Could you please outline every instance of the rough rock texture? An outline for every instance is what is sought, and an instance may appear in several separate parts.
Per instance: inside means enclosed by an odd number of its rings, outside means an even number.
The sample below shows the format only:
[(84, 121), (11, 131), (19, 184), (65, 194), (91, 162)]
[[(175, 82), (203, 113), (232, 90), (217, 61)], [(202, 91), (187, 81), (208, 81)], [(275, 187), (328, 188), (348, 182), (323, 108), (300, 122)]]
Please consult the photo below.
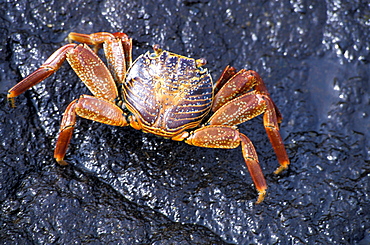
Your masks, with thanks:
[[(370, 63), (370, 4), (366, 1), (322, 0), (242, 1), (168, 1), (116, 1), (44, 1), (0, 1), (0, 239), (2, 244), (251, 244), (370, 244), (370, 238)], [(291, 162), (289, 170), (278, 176), (272, 174), (278, 164), (264, 131), (260, 117), (240, 126), (240, 130), (254, 142), (269, 186), (268, 195), (261, 205), (254, 205), (257, 196), (239, 149), (231, 150), (203, 149), (141, 133), (131, 128), (118, 128), (80, 119), (67, 155), (70, 165), (66, 167), (58, 166), (53, 158), (53, 150), (62, 114), (69, 102), (88, 91), (66, 63), (57, 73), (19, 97), (15, 109), (10, 108), (6, 101), (7, 90), (40, 65), (55, 50), (67, 42), (66, 37), (71, 31), (86, 33), (105, 31), (111, 32), (122, 31), (134, 37), (134, 57), (151, 49), (151, 45), (158, 43), (168, 50), (197, 58), (205, 57), (215, 80), (226, 64), (230, 64), (236, 67), (256, 70), (261, 74), (284, 117), (281, 130)]]

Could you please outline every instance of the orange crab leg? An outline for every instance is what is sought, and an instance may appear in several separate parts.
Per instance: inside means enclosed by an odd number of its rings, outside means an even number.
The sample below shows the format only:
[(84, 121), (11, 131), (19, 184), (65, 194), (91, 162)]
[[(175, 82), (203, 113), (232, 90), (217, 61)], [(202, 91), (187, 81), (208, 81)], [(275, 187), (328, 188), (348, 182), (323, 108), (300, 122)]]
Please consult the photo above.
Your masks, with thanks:
[(282, 171), (288, 168), (288, 166), (290, 163), (283, 141), (279, 132), (278, 119), (277, 115), (276, 114), (276, 107), (272, 100), (267, 96), (263, 95), (263, 97), (267, 104), (267, 108), (263, 118), (264, 124), (265, 129), (277, 157), (280, 167), (276, 169), (275, 174), (279, 174)]
[(126, 113), (122, 111), (122, 109), (113, 103), (105, 100), (88, 95), (82, 95), (78, 100), (75, 110), (78, 116), (91, 120), (110, 125), (115, 126), (119, 126), (123, 127), (128, 125), (126, 118)]
[[(234, 72), (230, 67), (226, 67), (222, 75), (217, 84), (220, 87), (218, 92), (216, 93), (212, 109), (215, 112), (209, 121), (210, 124), (217, 124), (236, 125), (246, 121), (264, 112), (264, 124), (267, 134), (277, 156), (280, 166), (274, 173), (279, 173), (288, 167), (289, 161), (279, 130), (278, 124), (282, 122), (282, 116), (279, 110), (271, 98), (264, 82), (257, 72), (251, 70), (247, 71), (243, 69), (236, 73), (228, 81), (224, 81)], [(255, 90), (244, 95), (244, 93), (253, 88)]]
[[(250, 90), (254, 87), (256, 87), (256, 91), (261, 92), (265, 94), (268, 94), (263, 82), (259, 75), (253, 71), (249, 71), (242, 69), (230, 78), (219, 90), (215, 95), (213, 104), (212, 109), (214, 112), (226, 103)], [(225, 72), (230, 72), (229, 69)]]
[(76, 44), (68, 44), (63, 46), (56, 51), (46, 60), (44, 64), (39, 68), (13, 87), (8, 91), (8, 99), (13, 107), (15, 106), (15, 98), (33, 86), (39, 83), (48, 77), (59, 69), (64, 61), (65, 61), (67, 52), (68, 52), (76, 46)]
[(261, 94), (256, 94), (256, 90), (251, 92), (243, 95), (232, 100), (225, 104), (216, 111), (208, 121), (207, 123), (213, 125), (228, 125), (232, 126), (240, 124), (253, 118), (263, 113), (266, 109), (266, 103)]
[(118, 93), (116, 85), (114, 80), (111, 74), (108, 69), (100, 58), (85, 44), (78, 45), (67, 53), (67, 59), (73, 69), (82, 81), (95, 96), (99, 98), (104, 98), (105, 100), (112, 101), (118, 97)]
[(76, 99), (69, 104), (64, 113), (61, 124), (60, 128), (60, 132), (57, 140), (56, 145), (54, 152), (54, 157), (59, 164), (62, 165), (67, 165), (67, 162), (64, 161), (64, 157), (65, 155), (72, 136), (76, 121), (76, 116), (75, 109), (77, 101), (77, 99)]
[(61, 124), (60, 129), (60, 133), (58, 139), (56, 143), (56, 147), (54, 152), (54, 156), (57, 162), (62, 165), (68, 165), (64, 160), (65, 155), (72, 136), (76, 121), (76, 115), (84, 118), (103, 123), (114, 126), (127, 126), (126, 115), (121, 108), (110, 102), (102, 99), (87, 95), (82, 95), (77, 101), (77, 99), (71, 102), (65, 111)]
[(60, 48), (49, 57), (43, 65), (20, 82), (8, 91), (8, 99), (14, 107), (14, 98), (16, 97), (31, 87), (44, 80), (60, 68), (63, 62), (64, 62), (66, 58), (75, 72), (95, 96), (101, 98), (111, 101), (115, 100), (118, 96), (117, 88), (114, 80), (108, 69), (102, 61), (87, 45), (67, 44)]
[(226, 66), (218, 80), (215, 82), (214, 87), (214, 93), (217, 94), (217, 93), (221, 88), (230, 78), (236, 74), (236, 70), (235, 68), (228, 65), (229, 66)]
[(258, 157), (254, 147), (250, 140), (243, 134), (238, 132), (235, 127), (229, 126), (212, 125), (210, 126), (206, 126), (196, 130), (190, 134), (190, 136), (184, 141), (188, 144), (201, 147), (214, 148), (219, 148), (230, 149), (235, 148), (241, 145), (242, 149), (242, 153), (247, 166), (253, 181), (258, 192), (258, 199), (256, 203), (259, 203), (263, 201), (266, 193), (267, 185), (263, 174), (260, 166), (258, 162)]
[[(227, 66), (219, 79), (215, 85), (215, 92), (216, 92), (212, 108), (213, 113), (214, 112), (226, 103), (239, 96), (245, 93), (253, 88), (258, 94), (263, 94), (269, 96), (269, 93), (266, 87), (264, 82), (257, 72), (251, 70), (247, 70), (243, 69), (236, 73), (234, 68)], [(279, 123), (282, 121), (282, 116), (279, 110), (275, 105), (273, 101), (271, 100), (274, 106), (276, 112), (276, 116)]]
[(264, 113), (264, 127), (277, 157), (280, 167), (274, 172), (277, 174), (287, 168), (289, 164), (289, 160), (283, 141), (279, 132), (278, 119), (275, 105), (269, 96), (262, 94), (258, 94), (256, 90), (246, 94), (245, 94), (230, 101), (217, 110), (208, 121), (208, 124), (215, 125), (228, 125), (232, 126), (237, 125), (253, 118), (263, 113)]

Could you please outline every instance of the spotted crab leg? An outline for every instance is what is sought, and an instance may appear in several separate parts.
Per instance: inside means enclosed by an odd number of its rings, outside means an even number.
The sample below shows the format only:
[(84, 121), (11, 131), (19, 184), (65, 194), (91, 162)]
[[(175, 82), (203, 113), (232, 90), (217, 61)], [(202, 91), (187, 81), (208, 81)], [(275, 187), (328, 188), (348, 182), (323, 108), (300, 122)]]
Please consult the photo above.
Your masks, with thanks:
[(83, 95), (78, 99), (72, 101), (66, 109), (62, 120), (60, 128), (60, 132), (57, 140), (56, 145), (54, 152), (54, 157), (59, 164), (64, 165), (68, 165), (64, 160), (65, 155), (72, 136), (76, 121), (76, 115), (88, 119), (114, 126), (127, 126), (126, 116), (122, 109), (117, 106), (111, 102), (102, 99), (87, 95)]
[(8, 91), (8, 99), (14, 107), (14, 98), (21, 94), (33, 86), (41, 82), (59, 69), (64, 61), (67, 59), (71, 66), (79, 77), (96, 97), (100, 97), (112, 101), (118, 97), (118, 92), (113, 77), (105, 65), (101, 60), (87, 45), (83, 44), (78, 45), (76, 44), (67, 44), (55, 51), (38, 69), (25, 78)]
[(185, 139), (186, 143), (198, 146), (212, 148), (234, 148), (241, 145), (244, 159), (259, 195), (257, 203), (260, 203), (264, 198), (267, 187), (265, 179), (261, 169), (258, 163), (258, 158), (256, 152), (252, 143), (245, 135), (238, 132), (235, 126), (264, 113), (264, 126), (271, 143), (277, 156), (280, 166), (274, 173), (279, 173), (288, 167), (289, 161), (279, 130), (278, 124), (282, 118), (278, 109), (270, 97), (265, 85), (263, 81), (257, 73), (253, 71), (240, 70), (238, 73), (231, 67), (226, 67), (220, 78), (216, 83), (215, 87), (216, 93), (212, 107), (213, 114), (204, 127), (198, 129), (191, 133), (189, 138)]
[(76, 116), (75, 109), (77, 101), (77, 99), (73, 101), (72, 101), (66, 109), (64, 113), (60, 127), (60, 132), (57, 140), (56, 145), (54, 152), (54, 157), (59, 164), (62, 165), (67, 165), (67, 162), (64, 161), (64, 157), (65, 155), (72, 136), (76, 121)]
[(15, 98), (30, 88), (34, 86), (42, 81), (51, 75), (58, 70), (66, 59), (66, 54), (76, 46), (76, 44), (68, 44), (63, 46), (56, 51), (35, 71), (11, 88), (8, 92), (7, 98), (10, 102), (12, 107), (15, 107)]
[[(81, 98), (70, 103), (66, 110), (62, 120), (60, 134), (57, 141), (54, 154), (57, 161), (61, 164), (67, 164), (63, 159), (71, 139), (76, 119), (76, 115), (89, 119), (112, 125), (127, 126), (126, 114), (117, 106), (113, 103), (118, 97), (118, 93), (115, 81), (109, 70), (98, 56), (85, 44), (67, 44), (62, 47), (52, 54), (41, 67), (24, 79), (19, 83), (9, 90), (8, 97), (14, 106), (14, 98), (25, 91), (43, 80), (59, 69), (63, 62), (67, 59), (73, 69), (95, 97), (87, 96), (82, 96)], [(123, 47), (120, 51), (114, 49), (116, 42), (111, 43), (105, 39), (107, 42), (106, 47), (107, 53), (113, 57), (109, 61), (114, 63), (114, 60), (118, 57), (123, 57)], [(113, 68), (118, 71), (117, 64)], [(121, 37), (117, 34), (112, 37)], [(118, 72), (117, 76), (123, 76)], [(121, 71), (126, 73), (126, 70)]]
[(230, 149), (235, 148), (241, 145), (242, 149), (243, 156), (256, 188), (258, 192), (258, 199), (256, 203), (259, 203), (263, 201), (266, 193), (267, 185), (260, 166), (258, 162), (257, 154), (253, 145), (249, 139), (243, 134), (239, 132), (236, 128), (232, 126), (220, 125), (212, 125), (210, 126), (206, 126), (196, 130), (190, 134), (190, 136), (184, 141), (188, 144), (200, 147)]
[(265, 129), (271, 143), (273, 147), (279, 163), (281, 165), (276, 169), (274, 173), (278, 174), (289, 167), (288, 166), (290, 163), (282, 138), (279, 132), (278, 118), (277, 113), (281, 113), (275, 110), (276, 106), (269, 96), (263, 95), (262, 96), (267, 105), (266, 110), (264, 114), (263, 120)]
[(101, 60), (85, 43), (81, 45), (78, 45), (67, 53), (67, 59), (73, 69), (83, 82), (89, 89), (95, 97), (85, 95), (74, 101), (68, 106), (62, 120), (60, 132), (56, 145), (54, 155), (58, 163), (62, 164), (62, 165), (67, 163), (63, 160), (73, 132), (76, 115), (92, 120), (111, 125), (125, 126), (127, 125), (125, 113), (117, 106), (114, 104), (114, 100), (118, 98), (118, 91), (113, 77), (108, 69)]
[[(214, 113), (207, 123), (214, 125), (237, 125), (264, 113), (264, 127), (280, 164), (280, 167), (274, 172), (277, 174), (287, 168), (290, 162), (284, 146), (283, 141), (279, 132), (279, 124), (283, 117), (271, 98), (263, 81), (256, 71), (252, 71), (240, 70), (227, 81), (216, 93), (212, 109)], [(253, 92), (246, 92), (253, 88)]]
[(228, 81), (236, 74), (236, 70), (235, 68), (228, 65), (229, 66), (226, 66), (218, 80), (215, 82), (214, 87), (214, 92), (216, 95), (218, 91), (222, 88), (224, 84)]
[[(212, 108), (213, 113), (214, 112), (226, 103), (239, 96), (248, 92), (249, 90), (254, 89), (257, 93), (262, 94), (269, 96), (270, 95), (262, 79), (257, 72), (251, 70), (247, 70), (243, 69), (237, 72), (236, 72), (234, 67), (227, 66), (218, 80), (215, 85), (215, 96)], [(276, 112), (276, 116), (279, 123), (283, 120), (280, 112), (271, 99), (273, 105)]]

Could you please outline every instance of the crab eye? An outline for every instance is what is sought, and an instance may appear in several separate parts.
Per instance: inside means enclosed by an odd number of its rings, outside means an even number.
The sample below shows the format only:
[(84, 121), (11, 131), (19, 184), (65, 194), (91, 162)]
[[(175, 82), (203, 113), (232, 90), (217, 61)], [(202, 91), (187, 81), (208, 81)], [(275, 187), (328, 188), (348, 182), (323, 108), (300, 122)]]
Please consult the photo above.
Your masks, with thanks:
[(205, 65), (207, 62), (205, 58), (201, 58), (196, 60), (196, 65), (198, 68)]
[(159, 55), (162, 51), (162, 50), (159, 44), (154, 44), (152, 47), (156, 55)]

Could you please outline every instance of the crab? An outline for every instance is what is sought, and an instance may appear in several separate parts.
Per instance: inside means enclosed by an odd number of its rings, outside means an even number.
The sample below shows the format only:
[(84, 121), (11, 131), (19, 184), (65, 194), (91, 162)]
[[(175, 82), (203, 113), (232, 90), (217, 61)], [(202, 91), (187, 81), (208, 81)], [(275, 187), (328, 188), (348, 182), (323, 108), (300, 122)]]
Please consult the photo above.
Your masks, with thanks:
[[(53, 53), (40, 67), (9, 90), (8, 99), (14, 107), (15, 98), (27, 90), (45, 79), (58, 70), (66, 59), (72, 68), (93, 95), (82, 95), (67, 106), (62, 119), (58, 138), (55, 145), (54, 157), (59, 164), (66, 165), (65, 157), (74, 129), (77, 116), (110, 125), (119, 126), (129, 126), (141, 131), (177, 141), (182, 141), (190, 145), (209, 148), (231, 149), (241, 146), (243, 157), (258, 193), (257, 203), (263, 202), (267, 187), (254, 146), (248, 137), (237, 129), (238, 125), (263, 113), (263, 123), (280, 165), (274, 173), (278, 174), (289, 166), (289, 160), (279, 130), (279, 124), (282, 120), (282, 115), (271, 98), (265, 84), (257, 72), (243, 69), (238, 71), (230, 65), (226, 67), (217, 81), (213, 84), (211, 76), (207, 69), (203, 67), (206, 63), (205, 58), (195, 59), (180, 55), (161, 49), (159, 45), (153, 45), (153, 51), (141, 55), (132, 63), (132, 39), (127, 34), (102, 32), (90, 34), (72, 33), (68, 36), (70, 43), (63, 46)], [(107, 65), (96, 54), (101, 47), (104, 51)]]

